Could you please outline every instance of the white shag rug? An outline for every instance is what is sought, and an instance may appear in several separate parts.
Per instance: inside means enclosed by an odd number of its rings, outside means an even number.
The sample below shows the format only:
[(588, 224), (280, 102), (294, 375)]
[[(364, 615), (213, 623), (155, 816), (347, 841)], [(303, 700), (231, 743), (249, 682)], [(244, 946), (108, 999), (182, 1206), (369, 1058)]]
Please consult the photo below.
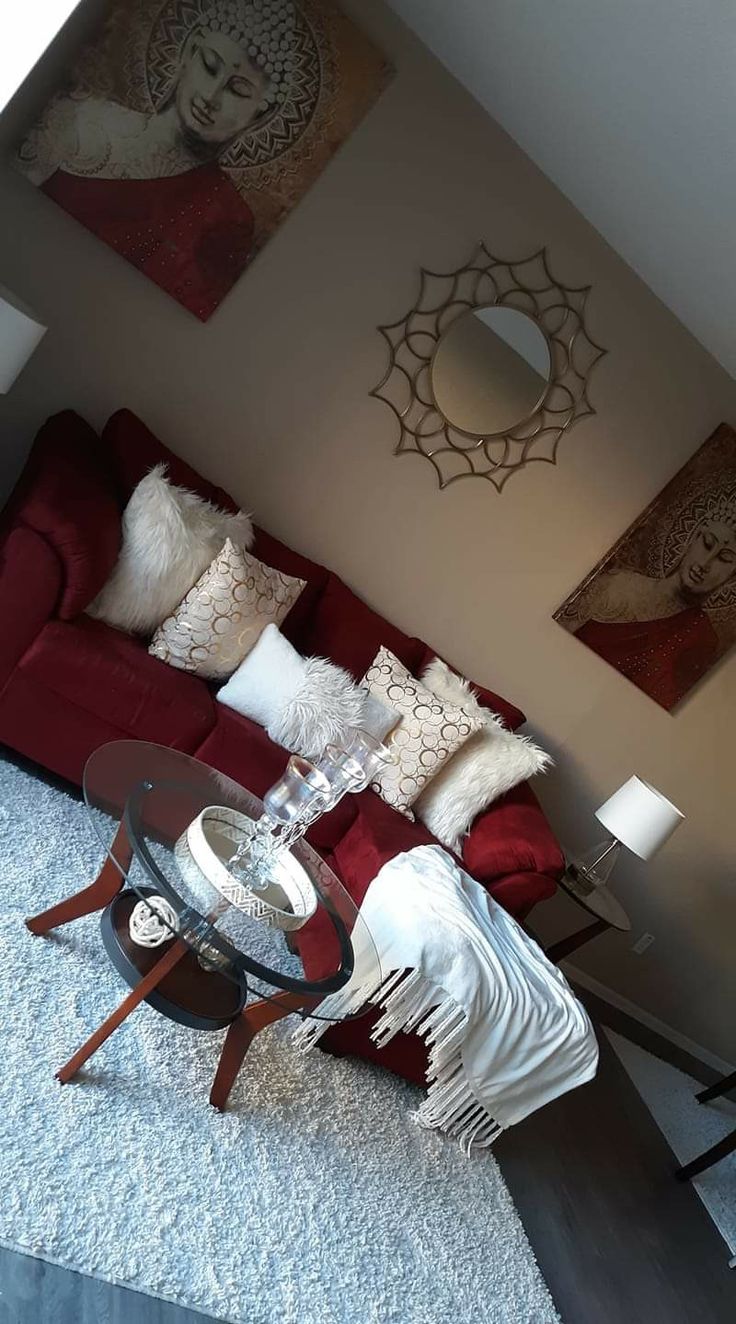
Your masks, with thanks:
[[(736, 1127), (736, 1104), (724, 1096), (701, 1105), (694, 1096), (705, 1087), (691, 1077), (613, 1031), (605, 1030), (607, 1035), (621, 1061), (671, 1147), (680, 1165), (687, 1163), (711, 1147)], [(692, 1184), (732, 1253), (736, 1259), (736, 1151), (691, 1180)]]
[(415, 1127), (409, 1116), (420, 1095), (415, 1088), (364, 1063), (313, 1054), (305, 1057), (290, 1047), (291, 1017), (257, 1037), (223, 1116), (206, 1103), (223, 1035), (198, 1033), (172, 1023), (144, 1004), (111, 1038), (74, 1082), (61, 1088), (53, 1074), (127, 991), (104, 955), (97, 916), (77, 921), (44, 940), (30, 937), (22, 920), (88, 882), (99, 871), (100, 850), (82, 804), (4, 760), (0, 765), (0, 1061), (0, 1242), (6, 1246), (239, 1324), (478, 1324), (560, 1324), (558, 1316), (496, 1163), (488, 1151), (468, 1160), (454, 1142)]

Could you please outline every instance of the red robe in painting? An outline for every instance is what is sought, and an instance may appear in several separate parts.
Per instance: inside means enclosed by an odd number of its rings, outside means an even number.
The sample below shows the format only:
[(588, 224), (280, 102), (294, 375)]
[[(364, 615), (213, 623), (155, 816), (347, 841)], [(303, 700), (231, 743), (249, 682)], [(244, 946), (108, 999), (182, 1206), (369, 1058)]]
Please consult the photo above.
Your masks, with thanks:
[(699, 607), (691, 607), (667, 618), (638, 622), (610, 622), (588, 621), (575, 632), (576, 636), (666, 709), (670, 710), (712, 666), (719, 654), (719, 640), (706, 614)]
[(42, 186), (45, 193), (199, 318), (206, 322), (247, 265), (253, 242), (254, 222), (251, 210), (231, 182), (215, 164), (207, 164), (181, 174), (155, 179), (110, 179), (73, 175), (59, 170)]

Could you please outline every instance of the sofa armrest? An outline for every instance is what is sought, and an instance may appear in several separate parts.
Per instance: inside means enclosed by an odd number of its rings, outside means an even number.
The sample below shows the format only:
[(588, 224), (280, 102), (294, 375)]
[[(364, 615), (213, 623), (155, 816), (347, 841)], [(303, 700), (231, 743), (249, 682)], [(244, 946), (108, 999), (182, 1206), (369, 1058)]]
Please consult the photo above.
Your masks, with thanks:
[(62, 620), (71, 619), (83, 612), (105, 583), (117, 559), (121, 538), (121, 517), (112, 474), (95, 431), (74, 411), (65, 411), (49, 419), (39, 431), (22, 475), (10, 501), (5, 523), (10, 526), (22, 524), (40, 534), (56, 553), (62, 569), (62, 591), (57, 613)]
[(495, 802), (475, 820), (463, 849), (463, 860), (469, 872), (479, 881), (487, 883), (516, 874), (542, 874), (554, 881), (562, 875), (564, 863), (561, 849), (529, 784), (522, 783)]
[(497, 903), (518, 921), (524, 921), (537, 903), (550, 898), (556, 891), (556, 882), (548, 875), (535, 872), (522, 872), (509, 875), (486, 885), (486, 889)]
[(60, 562), (52, 547), (36, 532), (21, 525), (11, 530), (0, 547), (0, 619), (4, 623), (0, 635), (0, 692), (5, 685), (17, 663), (49, 618), (53, 615), (62, 591), (63, 582)]

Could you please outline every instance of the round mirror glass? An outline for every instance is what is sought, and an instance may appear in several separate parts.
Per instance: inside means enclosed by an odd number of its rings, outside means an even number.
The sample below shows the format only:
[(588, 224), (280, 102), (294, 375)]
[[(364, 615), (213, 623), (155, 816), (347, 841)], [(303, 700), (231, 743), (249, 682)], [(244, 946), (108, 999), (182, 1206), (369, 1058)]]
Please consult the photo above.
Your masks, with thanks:
[(550, 353), (547, 339), (537, 323), (528, 315), (515, 309), (494, 305), (470, 310), (453, 321), (437, 343), (431, 367), (431, 384), (437, 407), (452, 426), (470, 434), (487, 435), (509, 431), (530, 417), (543, 399), (550, 377)]

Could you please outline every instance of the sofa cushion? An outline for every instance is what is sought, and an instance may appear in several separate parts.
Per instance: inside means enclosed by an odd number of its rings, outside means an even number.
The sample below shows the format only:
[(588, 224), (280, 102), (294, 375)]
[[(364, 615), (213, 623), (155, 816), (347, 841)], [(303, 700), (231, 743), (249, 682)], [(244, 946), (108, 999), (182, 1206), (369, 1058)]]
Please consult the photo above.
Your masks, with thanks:
[(361, 679), (383, 644), (412, 672), (425, 649), (425, 645), (418, 639), (410, 638), (367, 606), (336, 575), (330, 575), (325, 588), (304, 630), (299, 646), (305, 654), (325, 656), (350, 672), (357, 681)]
[(34, 680), (63, 699), (97, 715), (132, 736), (193, 753), (215, 723), (215, 704), (207, 686), (199, 679), (169, 667), (149, 656), (143, 643), (102, 623), (84, 616), (72, 624), (54, 620), (46, 625), (20, 661), (20, 670), (27, 680)]
[[(359, 907), (371, 882), (385, 863), (396, 855), (419, 845), (434, 844), (434, 838), (421, 824), (415, 823), (393, 810), (370, 789), (356, 796), (346, 797), (354, 802), (356, 809), (354, 822), (335, 844), (330, 862), (353, 901)], [(339, 944), (333, 925), (324, 909), (320, 908), (316, 914), (297, 934), (298, 949), (307, 977), (312, 980), (321, 979), (334, 971), (339, 954)]]
[[(513, 704), (499, 695), (474, 681), (470, 680), (480, 704), (501, 716), (505, 724), (510, 731), (515, 731), (526, 722), (526, 715)], [(415, 672), (416, 676), (422, 674), (435, 659), (441, 656), (428, 646), (424, 645), (422, 654)], [(445, 659), (440, 658), (447, 665), (458, 674), (462, 675), (459, 669)]]
[(50, 418), (39, 431), (19, 490), (11, 505), (11, 514), (45, 538), (57, 554), (63, 568), (64, 583), (57, 614), (68, 621), (80, 614), (97, 594), (115, 565), (121, 543), (121, 521), (112, 472), (96, 433), (81, 417), (70, 410)]
[(229, 494), (203, 477), (183, 459), (168, 449), (142, 421), (130, 410), (122, 409), (112, 415), (103, 429), (101, 438), (103, 445), (109, 448), (120, 501), (125, 504), (139, 481), (158, 463), (168, 464), (168, 478), (172, 484), (190, 489), (219, 507), (232, 512), (237, 511), (238, 506)]

